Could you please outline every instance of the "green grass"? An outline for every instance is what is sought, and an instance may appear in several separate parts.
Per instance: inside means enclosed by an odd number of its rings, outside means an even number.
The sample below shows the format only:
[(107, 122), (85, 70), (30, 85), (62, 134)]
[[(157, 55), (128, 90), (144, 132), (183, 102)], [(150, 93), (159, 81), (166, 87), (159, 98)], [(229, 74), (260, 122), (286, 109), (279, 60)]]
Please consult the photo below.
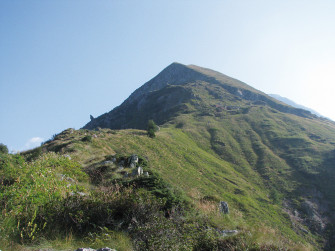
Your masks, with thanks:
[[(282, 209), (282, 201), (287, 200), (303, 200), (309, 198), (308, 190), (315, 189), (323, 194), (333, 209), (335, 204), (331, 182), (334, 176), (331, 171), (335, 138), (334, 131), (334, 124), (320, 119), (300, 117), (289, 113), (284, 113), (265, 105), (254, 105), (241, 99), (237, 100), (234, 96), (219, 88), (205, 83), (185, 85), (185, 90), (193, 93), (194, 99), (186, 100), (183, 106), (185, 110), (176, 114), (170, 114), (173, 118), (162, 126), (157, 138), (153, 140), (146, 137), (144, 132), (133, 130), (108, 132), (103, 130), (95, 133), (102, 135), (93, 141), (94, 147), (80, 144), (72, 146), (78, 150), (78, 159), (85, 165), (102, 160), (104, 155), (117, 153), (140, 154), (149, 158), (150, 168), (160, 173), (164, 179), (183, 191), (195, 202), (205, 196), (215, 196), (228, 202), (240, 217), (233, 217), (228, 221), (222, 222), (222, 227), (250, 227), (261, 222), (274, 229), (280, 229), (281, 233), (289, 239), (299, 242), (308, 241), (317, 246), (317, 239), (322, 238), (315, 232), (307, 234), (297, 229), (293, 230), (291, 221)], [(236, 112), (216, 109), (225, 105), (232, 105), (240, 107)], [(87, 159), (82, 155), (95, 156), (96, 159)], [(165, 92), (161, 90), (161, 94), (155, 93), (157, 97)]]
[[(36, 246), (50, 245), (63, 250), (78, 244), (78, 236), (85, 236), (84, 243), (99, 246), (104, 241), (103, 236), (112, 236), (108, 241), (119, 250), (136, 249), (200, 249), (206, 247), (213, 250), (223, 248), (237, 249), (274, 250), (283, 249), (302, 250), (321, 249), (325, 240), (332, 234), (332, 224), (323, 232), (314, 231), (311, 226), (308, 233), (300, 229), (308, 229), (308, 221), (293, 222), (283, 208), (284, 202), (292, 206), (291, 210), (301, 210), (301, 204), (308, 199), (314, 199), (311, 194), (322, 194), (322, 200), (327, 201), (330, 213), (335, 207), (334, 165), (335, 127), (331, 122), (311, 117), (307, 118), (283, 112), (286, 108), (282, 106), (276, 110), (276, 104), (246, 100), (234, 95), (219, 85), (200, 82), (180, 86), (170, 86), (149, 94), (143, 105), (145, 109), (137, 115), (136, 109), (130, 109), (125, 118), (116, 122), (129, 126), (144, 128), (153, 114), (162, 128), (157, 132), (155, 138), (148, 138), (146, 130), (118, 130), (102, 129), (94, 131), (67, 129), (42, 146), (23, 154), (24, 158), (18, 155), (2, 155), (2, 165), (0, 171), (3, 176), (1, 190), (2, 202), (2, 223), (10, 227), (16, 238), (7, 234), (7, 245), (12, 239), (18, 243), (23, 229), (16, 227), (22, 214), (25, 218), (24, 236), (21, 240), (24, 248), (34, 244), (24, 243), (24, 239), (40, 238)], [(56, 217), (67, 216), (71, 224), (61, 226), (65, 229), (72, 229), (53, 238), (47, 235), (38, 235), (33, 222), (48, 216), (52, 212)], [(116, 163), (105, 164), (106, 161), (126, 159), (134, 153), (140, 157), (140, 163), (150, 175), (143, 178), (126, 177), (124, 173), (133, 171), (128, 165), (121, 170)], [(220, 238), (212, 231), (204, 231), (211, 228), (224, 229), (238, 229), (241, 233), (231, 238)], [(134, 208), (138, 209), (146, 220), (137, 224), (120, 212), (127, 211), (138, 220)], [(218, 201), (227, 201), (231, 210), (229, 216), (218, 213)], [(78, 198), (76, 203), (68, 195), (73, 189), (89, 193), (88, 198)], [(75, 180), (75, 185), (69, 188), (66, 182), (62, 182), (57, 178), (60, 173)], [(117, 213), (131, 228), (131, 230), (115, 226), (121, 222)], [(56, 187), (54, 194), (47, 192), (53, 183)], [(113, 224), (106, 222), (99, 214), (109, 218)], [(78, 211), (81, 205), (91, 210)], [(34, 195), (26, 198), (22, 195), (28, 192)], [(54, 204), (53, 210), (50, 206), (50, 197)], [(87, 229), (80, 233), (78, 226)], [(103, 192), (111, 188), (113, 193)], [(170, 107), (168, 102), (173, 102), (174, 106)], [(50, 211), (42, 211), (43, 206)], [(153, 218), (145, 218), (148, 213)], [(157, 115), (162, 109), (166, 112)], [(299, 211), (304, 218), (308, 216)], [(41, 223), (39, 233), (43, 231)], [(158, 107), (154, 105), (160, 100)], [(70, 240), (62, 242), (62, 238)], [(118, 185), (123, 189), (117, 190)]]
[[(199, 145), (193, 138), (197, 132), (190, 127), (182, 130), (174, 127), (162, 128), (155, 139), (148, 138), (145, 131), (133, 130), (112, 131), (107, 129), (93, 132), (77, 131), (72, 136), (72, 143), (62, 150), (71, 149), (71, 157), (81, 163), (85, 168), (105, 160), (106, 156), (121, 153), (128, 155), (135, 153), (148, 159), (148, 170), (159, 173), (166, 181), (183, 192), (202, 210), (201, 199), (207, 196), (216, 196), (218, 200), (228, 201), (232, 213), (227, 217), (222, 217), (217, 211), (217, 204), (211, 206), (215, 208), (211, 218), (221, 229), (240, 229), (245, 232), (261, 222), (264, 226), (273, 230), (275, 234), (267, 237), (274, 242), (282, 239), (286, 241), (290, 240), (297, 243), (304, 243), (310, 236), (302, 237), (294, 232), (291, 228), (291, 224), (287, 216), (282, 211), (279, 202), (283, 195), (282, 191), (276, 194), (276, 199), (271, 198), (271, 193), (278, 190), (270, 189), (268, 182), (264, 182), (264, 177), (245, 160), (241, 163), (245, 166), (230, 163), (213, 150), (207, 151), (211, 148), (210, 133), (205, 128), (202, 132), (209, 138), (207, 145)], [(80, 140), (86, 132), (97, 135), (90, 144), (84, 143)], [(239, 157), (244, 150), (237, 149)], [(66, 137), (60, 143), (66, 142)], [(238, 148), (239, 143), (234, 142)], [(203, 134), (197, 137), (203, 138)], [(266, 146), (260, 143), (264, 147), (266, 152)]]

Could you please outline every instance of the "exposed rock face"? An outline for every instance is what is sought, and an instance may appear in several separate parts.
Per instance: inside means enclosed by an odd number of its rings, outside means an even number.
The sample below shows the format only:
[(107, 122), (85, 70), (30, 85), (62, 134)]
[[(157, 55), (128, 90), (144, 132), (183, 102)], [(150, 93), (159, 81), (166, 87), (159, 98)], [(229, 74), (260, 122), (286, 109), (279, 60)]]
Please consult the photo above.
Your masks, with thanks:
[(224, 201), (220, 201), (219, 208), (220, 212), (224, 214), (228, 214), (229, 212), (229, 210), (228, 203)]
[(307, 223), (311, 229), (316, 230), (314, 231), (320, 232), (324, 230), (326, 226), (327, 220), (322, 217), (320, 208), (319, 207), (320, 205), (315, 202), (313, 202), (310, 200), (306, 199), (301, 205), (302, 211), (304, 212), (307, 217), (306, 218)]
[(316, 233), (323, 233), (327, 226), (332, 220), (329, 213), (331, 211), (328, 203), (325, 199), (322, 193), (315, 189), (309, 189), (311, 190), (306, 190), (306, 194), (308, 194), (308, 198), (306, 197), (302, 203), (301, 201), (300, 207), (296, 208), (291, 201), (286, 200), (283, 204), (284, 210), (289, 216), (294, 227), (297, 232), (300, 231), (306, 233), (310, 232), (305, 228), (308, 228), (311, 232)]

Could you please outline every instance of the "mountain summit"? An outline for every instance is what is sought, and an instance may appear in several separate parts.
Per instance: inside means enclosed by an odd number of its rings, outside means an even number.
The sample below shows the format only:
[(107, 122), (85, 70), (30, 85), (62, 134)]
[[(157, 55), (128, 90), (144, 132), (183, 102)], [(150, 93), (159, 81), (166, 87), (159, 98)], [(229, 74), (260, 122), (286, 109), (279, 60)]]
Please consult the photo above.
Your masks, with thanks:
[[(133, 128), (144, 129), (149, 118), (153, 119), (160, 124), (167, 122), (176, 112), (184, 109), (186, 104), (195, 100), (199, 100), (201, 96), (200, 90), (207, 92), (215, 99), (223, 101), (225, 105), (232, 106), (239, 106), (243, 103), (244, 107), (255, 103), (267, 105), (279, 111), (298, 115), (304, 117), (314, 117), (311, 113), (305, 110), (296, 108), (286, 105), (240, 81), (215, 71), (197, 66), (193, 65), (185, 65), (178, 63), (172, 63), (156, 76), (132, 93), (122, 104), (111, 111), (100, 116), (92, 120), (84, 126), (84, 129), (106, 128), (117, 129)], [(206, 105), (204, 103), (199, 105)]]

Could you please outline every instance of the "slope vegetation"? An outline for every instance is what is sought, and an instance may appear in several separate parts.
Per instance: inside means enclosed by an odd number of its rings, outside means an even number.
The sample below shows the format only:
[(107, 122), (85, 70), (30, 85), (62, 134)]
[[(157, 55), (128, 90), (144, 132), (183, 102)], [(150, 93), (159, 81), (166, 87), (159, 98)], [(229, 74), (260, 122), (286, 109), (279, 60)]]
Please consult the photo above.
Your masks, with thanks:
[[(0, 223), (4, 245), (10, 246), (12, 242), (21, 244), (20, 248), (35, 244), (41, 247), (43, 239), (53, 247), (57, 246), (57, 240), (73, 238), (69, 245), (87, 244), (97, 247), (109, 243), (120, 250), (330, 250), (335, 244), (334, 234), (335, 186), (335, 126), (333, 122), (319, 118), (307, 111), (286, 105), (243, 83), (220, 73), (193, 65), (189, 66), (173, 63), (151, 80), (138, 89), (117, 108), (92, 120), (81, 130), (68, 129), (57, 135), (40, 147), (19, 155), (1, 155), (1, 203), (2, 216)], [(144, 130), (151, 118), (161, 127), (154, 138), (149, 138)], [(219, 204), (223, 201), (229, 205), (229, 214), (222, 214), (219, 210)], [(27, 191), (35, 196), (23, 197)]]
[[(145, 129), (148, 120), (153, 119), (165, 130), (180, 130), (189, 140), (182, 139), (193, 147), (190, 141), (208, 154), (227, 163), (230, 169), (237, 173), (236, 177), (242, 177), (250, 186), (247, 191), (252, 191), (251, 187), (257, 187), (267, 195), (264, 201), (271, 200), (277, 203), (281, 212), (285, 212), (291, 222), (287, 225), (299, 235), (316, 235), (315, 239), (326, 240), (332, 242), (334, 219), (332, 212), (335, 205), (333, 178), (334, 174), (335, 129), (334, 123), (326, 119), (319, 118), (308, 111), (292, 107), (280, 102), (242, 82), (212, 70), (192, 65), (188, 66), (173, 63), (154, 78), (135, 91), (123, 104), (111, 111), (89, 122), (84, 128), (88, 129), (105, 128), (117, 129), (126, 128)], [(221, 194), (217, 188), (211, 187), (216, 184), (213, 180), (207, 186)], [(235, 198), (239, 197), (230, 190), (228, 194)], [(256, 211), (250, 214), (251, 218), (256, 215)], [(220, 181), (218, 186), (225, 187)], [(251, 194), (247, 194), (245, 198), (250, 198)], [(178, 146), (182, 143), (178, 140)], [(167, 170), (161, 170), (167, 174)]]

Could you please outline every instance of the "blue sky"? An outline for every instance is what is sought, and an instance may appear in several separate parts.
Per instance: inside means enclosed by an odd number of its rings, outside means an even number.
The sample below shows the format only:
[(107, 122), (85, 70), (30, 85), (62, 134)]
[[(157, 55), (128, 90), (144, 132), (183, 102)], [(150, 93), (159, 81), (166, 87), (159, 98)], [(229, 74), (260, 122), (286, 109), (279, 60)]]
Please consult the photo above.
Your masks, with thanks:
[(36, 146), (53, 135), (69, 127), (79, 129), (88, 122), (91, 113), (95, 118), (117, 106), (135, 90), (171, 63), (195, 64), (216, 70), (240, 80), (264, 92), (278, 94), (315, 110), (335, 121), (335, 74), (335, 0), (277, 0), (243, 0), (199, 1), (195, 0), (143, 1), (111, 0), (107, 1), (63, 0), (52, 1), (36, 0), (1, 0), (0, 5), (0, 141), (13, 150), (22, 150)]

